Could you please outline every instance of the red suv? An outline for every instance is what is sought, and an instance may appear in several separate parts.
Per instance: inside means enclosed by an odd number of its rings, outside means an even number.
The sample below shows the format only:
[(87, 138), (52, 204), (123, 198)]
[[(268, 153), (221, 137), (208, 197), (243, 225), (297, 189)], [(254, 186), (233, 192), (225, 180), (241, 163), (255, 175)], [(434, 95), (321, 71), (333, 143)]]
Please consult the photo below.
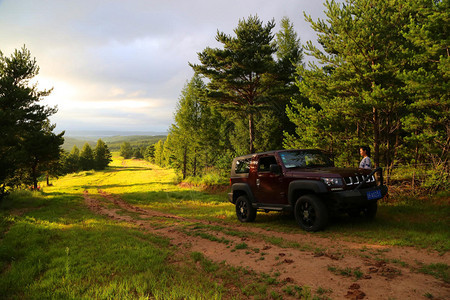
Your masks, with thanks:
[[(242, 222), (255, 221), (257, 210), (270, 211), (293, 211), (298, 224), (306, 231), (317, 231), (323, 229), (327, 225), (330, 214), (346, 212), (351, 216), (363, 215), (369, 218), (374, 218), (377, 211), (377, 201), (387, 194), (387, 188), (383, 183), (381, 167), (373, 170), (354, 168), (336, 168), (326, 152), (318, 150), (302, 150), (282, 150), (259, 153), (238, 157), (233, 160), (230, 179), (231, 191), (228, 195), (231, 203), (235, 204), (237, 217)], [(374, 176), (379, 173), (378, 179)]]

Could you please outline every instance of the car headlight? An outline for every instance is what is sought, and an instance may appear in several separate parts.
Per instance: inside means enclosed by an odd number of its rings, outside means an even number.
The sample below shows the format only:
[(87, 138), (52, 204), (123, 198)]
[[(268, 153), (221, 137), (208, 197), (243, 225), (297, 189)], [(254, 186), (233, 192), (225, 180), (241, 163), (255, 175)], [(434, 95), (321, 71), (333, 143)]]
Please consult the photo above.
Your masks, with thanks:
[(332, 177), (334, 178), (329, 178), (323, 177), (322, 180), (327, 186), (332, 187), (340, 187), (344, 185), (343, 180), (342, 178), (338, 178)]

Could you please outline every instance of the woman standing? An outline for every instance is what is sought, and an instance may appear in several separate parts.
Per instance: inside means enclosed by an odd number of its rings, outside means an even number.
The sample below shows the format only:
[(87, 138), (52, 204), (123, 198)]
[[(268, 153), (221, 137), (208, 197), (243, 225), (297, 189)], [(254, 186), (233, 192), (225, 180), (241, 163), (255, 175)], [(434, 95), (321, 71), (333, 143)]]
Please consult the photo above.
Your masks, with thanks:
[(359, 168), (367, 169), (371, 169), (372, 167), (370, 157), (370, 148), (367, 146), (361, 146), (360, 149), (360, 154), (363, 158), (360, 163)]

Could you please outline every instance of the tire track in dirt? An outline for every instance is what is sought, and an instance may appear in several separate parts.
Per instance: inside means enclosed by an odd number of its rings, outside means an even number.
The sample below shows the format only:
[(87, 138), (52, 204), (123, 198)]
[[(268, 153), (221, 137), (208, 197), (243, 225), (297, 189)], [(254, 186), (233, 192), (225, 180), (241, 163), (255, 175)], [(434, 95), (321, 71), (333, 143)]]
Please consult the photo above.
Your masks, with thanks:
[[(255, 228), (191, 219), (143, 208), (129, 204), (118, 196), (99, 190), (100, 201), (85, 191), (83, 195), (87, 206), (93, 211), (117, 221), (129, 222), (147, 232), (169, 238), (171, 243), (187, 255), (191, 252), (199, 252), (212, 261), (221, 262), (237, 267), (242, 267), (268, 274), (278, 273), (280, 281), (301, 286), (308, 285), (314, 290), (320, 287), (332, 290), (331, 299), (423, 299), (426, 293), (433, 295), (434, 299), (448, 299), (450, 295), (450, 285), (431, 276), (414, 272), (410, 268), (393, 265), (382, 260), (371, 257), (362, 257), (359, 250), (363, 247), (374, 250), (382, 249), (383, 256), (390, 258), (401, 257), (404, 262), (407, 254), (410, 260), (418, 260), (426, 263), (446, 262), (447, 257), (440, 257), (435, 254), (413, 249), (402, 249), (395, 247), (380, 247), (327, 239), (305, 234), (295, 234), (277, 233)], [(187, 223), (194, 224), (217, 225), (235, 231), (257, 233), (248, 237), (237, 237), (214, 231), (208, 233), (220, 240), (226, 240), (231, 243), (216, 242), (190, 234), (185, 227)], [(330, 249), (325, 251), (304, 251), (293, 248), (283, 248), (260, 239), (256, 235), (267, 235), (271, 236), (275, 235), (289, 241), (302, 243), (306, 242), (323, 249)], [(248, 247), (237, 251), (235, 246), (245, 243)]]

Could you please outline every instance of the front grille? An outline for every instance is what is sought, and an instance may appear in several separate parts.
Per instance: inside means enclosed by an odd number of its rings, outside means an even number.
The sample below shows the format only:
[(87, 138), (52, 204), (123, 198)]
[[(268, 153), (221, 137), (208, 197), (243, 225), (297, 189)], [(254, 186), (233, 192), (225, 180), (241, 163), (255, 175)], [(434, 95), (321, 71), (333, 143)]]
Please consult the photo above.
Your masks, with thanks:
[[(356, 176), (345, 177), (344, 180), (347, 186), (358, 185), (369, 175), (354, 175)], [(375, 182), (375, 178), (373, 175), (368, 179), (367, 179), (366, 183), (371, 183)]]

